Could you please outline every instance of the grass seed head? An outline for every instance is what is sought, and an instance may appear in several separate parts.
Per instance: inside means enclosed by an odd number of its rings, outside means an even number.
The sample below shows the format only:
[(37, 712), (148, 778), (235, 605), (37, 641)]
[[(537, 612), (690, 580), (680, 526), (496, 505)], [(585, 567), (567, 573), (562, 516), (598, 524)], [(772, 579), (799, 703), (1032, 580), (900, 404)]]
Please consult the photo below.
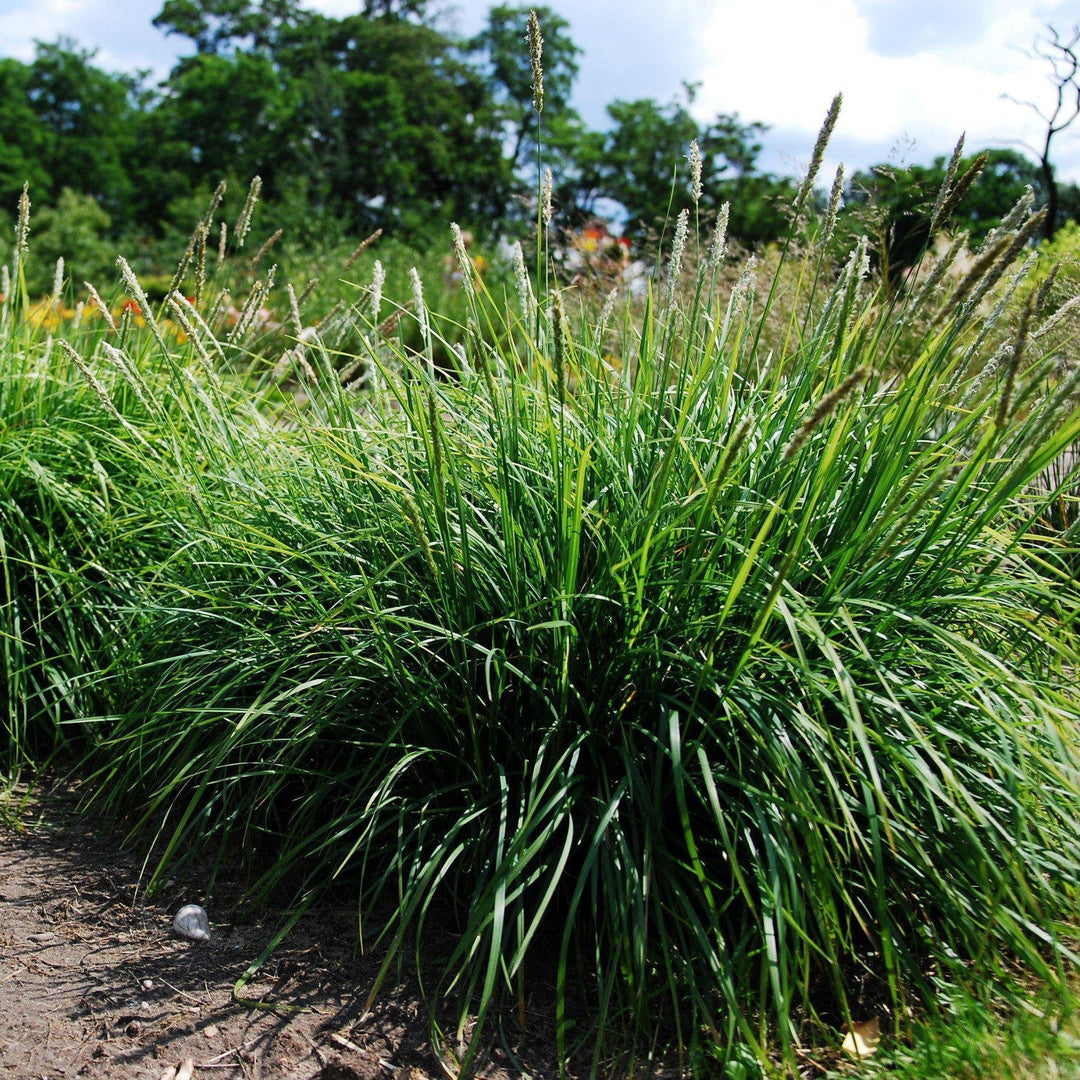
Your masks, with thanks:
[(430, 543), (420, 510), (414, 498), (407, 493), (402, 499), (405, 515), (417, 539), (423, 557), (433, 580), (437, 580), (438, 574)]
[(752, 255), (747, 259), (742, 272), (729, 296), (727, 312), (725, 319), (725, 336), (730, 325), (743, 316), (743, 314), (752, 311), (753, 302), (756, 290), (756, 280), (757, 260), (756, 256)]
[(105, 357), (120, 374), (132, 389), (140, 403), (151, 414), (155, 411), (150, 399), (151, 395), (148, 385), (135, 365), (125, 353), (104, 341), (102, 348)]
[(412, 291), (415, 315), (420, 329), (422, 346), (426, 354), (429, 373), (434, 378), (434, 366), (431, 351), (431, 335), (428, 309), (424, 299), (422, 279), (416, 266), (410, 268), (410, 283)]
[(867, 235), (861, 235), (850, 256), (844, 272), (844, 276), (858, 283), (866, 279), (870, 271), (869, 242)]
[(520, 241), (515, 241), (513, 252), (515, 280), (519, 303), (523, 317), (530, 320), (533, 314), (535, 303), (525, 261), (523, 250)]
[(438, 408), (434, 391), (430, 387), (427, 394), (428, 420), (432, 451), (431, 469), (434, 475), (436, 490), (440, 504), (445, 504), (445, 483), (443, 466), (442, 443)]
[(28, 240), (31, 203), (28, 194), (28, 183), (24, 183), (19, 200), (17, 222), (15, 229), (15, 245), (13, 253), (13, 262), (16, 280), (18, 280), (20, 268), (23, 264), (28, 253)]
[(702, 183), (702, 159), (698, 141), (696, 137), (691, 143), (687, 157), (690, 171), (690, 193), (695, 206), (699, 203), (703, 192)]
[(196, 227), (189, 240), (173, 275), (168, 291), (172, 292), (180, 287), (193, 259), (198, 237), (203, 226), (202, 221)]
[(208, 236), (212, 226), (214, 217), (222, 201), (227, 190), (227, 181), (221, 180), (218, 184), (212, 196), (202, 220), (202, 224)]
[(566, 317), (561, 294), (557, 290), (553, 296), (554, 363), (558, 398), (560, 404), (566, 401), (566, 367), (568, 358)]
[[(298, 298), (298, 304), (301, 306), (308, 300), (318, 285), (320, 280), (317, 276), (310, 279), (301, 292)], [(325, 322), (327, 316), (323, 316), (321, 322)]]
[(707, 259), (707, 266), (710, 275), (714, 275), (719, 269), (726, 248), (727, 238), (727, 231), (730, 213), (730, 202), (725, 202), (721, 207), (711, 236)]
[(131, 295), (138, 305), (141, 313), (163, 354), (168, 351), (159, 326), (149, 301), (137, 277), (124, 257), (120, 255), (116, 261), (121, 271), (121, 276)]
[(211, 382), (215, 385), (219, 385), (220, 381), (217, 371), (218, 366), (211, 357), (207, 348), (208, 342), (223, 359), (220, 345), (209, 326), (197, 309), (182, 293), (175, 291), (167, 297), (166, 302), (173, 312), (176, 319), (195, 348), (198, 357), (206, 370)]
[(451, 344), (451, 349), (458, 364), (459, 370), (464, 377), (469, 377), (473, 374), (471, 365), (469, 361), (467, 348), (465, 344), (461, 342)]
[(352, 251), (343, 264), (343, 270), (348, 270), (366, 250), (382, 236), (383, 231), (380, 227), (367, 237)]
[(1030, 293), (1023, 310), (1017, 332), (1007, 364), (1004, 384), (995, 417), (995, 423), (998, 428), (1004, 427), (1010, 418), (1012, 402), (1016, 379), (1028, 341), (1030, 322), (1037, 303), (1036, 293)]
[(118, 256), (117, 265), (121, 272), (121, 276), (132, 297), (142, 309), (144, 316), (149, 305), (144, 291), (135, 274), (127, 261), (123, 256)]
[(261, 281), (256, 281), (239, 313), (227, 340), (230, 345), (240, 342), (253, 322), (263, 296), (270, 289)]
[(1016, 228), (1030, 214), (1035, 202), (1035, 195), (1031, 185), (1026, 185), (1024, 192), (1000, 223), (999, 230), (1008, 231)]
[(533, 106), (538, 115), (542, 113), (544, 104), (543, 65), (542, 57), (543, 49), (543, 39), (539, 22), (535, 10), (529, 12), (527, 28), (527, 39), (532, 69), (532, 82), (531, 86)]
[(414, 266), (410, 268), (409, 276), (415, 313), (418, 320), (423, 327), (425, 321), (426, 309), (424, 298), (422, 279), (417, 268)]
[(1010, 355), (1013, 347), (1013, 342), (1003, 342), (996, 351), (982, 366), (975, 377), (971, 380), (959, 404), (959, 409), (968, 409), (973, 408), (978, 404), (984, 393), (994, 381), (999, 370), (1006, 361), (1006, 357)]
[(379, 320), (382, 297), (385, 280), (385, 272), (381, 261), (376, 259), (374, 263), (370, 293), (371, 316), (372, 322), (377, 324)]
[(935, 215), (932, 221), (932, 229), (936, 229), (947, 221), (983, 171), (989, 161), (989, 152), (983, 152), (977, 156), (969, 167), (959, 178), (940, 204), (935, 210)]
[(79, 370), (92, 390), (106, 410), (119, 424), (141, 444), (146, 444), (145, 438), (118, 409), (107, 389), (79, 353), (65, 340), (61, 339), (59, 343), (62, 349)]
[(246, 199), (233, 231), (233, 238), (236, 248), (242, 248), (251, 225), (252, 216), (260, 194), (262, 183), (260, 176), (254, 176), (251, 182)]
[(1055, 330), (1062, 322), (1075, 316), (1080, 308), (1080, 293), (1072, 296), (1063, 304), (1049, 315), (1039, 326), (1032, 335), (1032, 340), (1038, 340)]
[(870, 378), (873, 369), (868, 365), (863, 365), (849, 375), (830, 392), (818, 402), (808, 419), (802, 423), (789, 441), (782, 455), (784, 461), (790, 460), (802, 449), (810, 435), (838, 410), (840, 405), (847, 399), (865, 382)]
[(299, 307), (299, 303), (294, 289), (291, 283), (287, 283), (286, 289), (290, 310), (290, 316), (292, 321), (294, 334), (299, 338), (303, 331), (303, 324)]
[(1046, 207), (1031, 215), (1014, 233), (1005, 235), (1002, 239), (1006, 242), (999, 258), (988, 266), (982, 280), (977, 283), (971, 293), (968, 303), (973, 310), (985, 295), (993, 288), (1018, 257), (1027, 247), (1029, 242), (1041, 228), (1046, 217)]
[(291, 361), (311, 386), (319, 382), (318, 375), (306, 355), (306, 349), (302, 344), (286, 351)]
[(667, 301), (669, 306), (672, 305), (682, 268), (682, 261), (688, 232), (689, 220), (689, 211), (685, 208), (679, 213), (676, 223), (668, 267), (668, 294)]
[(800, 213), (813, 186), (814, 181), (821, 166), (826, 148), (830, 140), (838, 118), (842, 102), (842, 94), (838, 93), (832, 100), (824, 122), (818, 134), (812, 153), (807, 173), (798, 190), (794, 209), (795, 217)]
[(208, 223), (201, 223), (197, 230), (196, 251), (196, 273), (194, 290), (195, 304), (200, 303), (206, 284), (206, 255), (209, 227)]
[(753, 416), (748, 414), (738, 424), (728, 440), (723, 452), (720, 463), (710, 483), (715, 487), (719, 486), (727, 477), (735, 458), (746, 439), (755, 421)]
[(605, 298), (598, 321), (598, 327), (603, 328), (607, 326), (611, 318), (618, 295), (618, 286), (611, 289)]
[(961, 252), (966, 249), (969, 233), (963, 230), (955, 236), (943, 256), (936, 261), (930, 273), (913, 297), (910, 310), (919, 311), (928, 297), (932, 296)]
[(946, 174), (939, 190), (931, 216), (931, 234), (940, 226), (942, 218), (941, 210), (951, 190), (953, 180), (956, 174), (960, 161), (966, 136), (962, 133), (955, 146), (946, 170)]
[(282, 236), (284, 232), (284, 228), (278, 228), (265, 242), (253, 258), (250, 265), (252, 270), (257, 268), (262, 259), (273, 246)]
[(62, 254), (56, 261), (51, 301), (54, 305), (59, 303), (63, 289), (65, 263)]
[(1040, 317), (1047, 305), (1061, 268), (1062, 263), (1056, 262), (1051, 268), (1046, 278), (1040, 286), (1037, 292), (1034, 307), (1034, 313)]
[(473, 280), (473, 267), (467, 251), (465, 237), (457, 223), (453, 221), (451, 228), (455, 256), (461, 273), (464, 286), (470, 293), (475, 293), (475, 284)]
[(842, 163), (837, 169), (834, 179), (826, 212), (824, 225), (821, 238), (822, 245), (827, 244), (833, 235), (839, 211), (843, 202), (844, 167)]

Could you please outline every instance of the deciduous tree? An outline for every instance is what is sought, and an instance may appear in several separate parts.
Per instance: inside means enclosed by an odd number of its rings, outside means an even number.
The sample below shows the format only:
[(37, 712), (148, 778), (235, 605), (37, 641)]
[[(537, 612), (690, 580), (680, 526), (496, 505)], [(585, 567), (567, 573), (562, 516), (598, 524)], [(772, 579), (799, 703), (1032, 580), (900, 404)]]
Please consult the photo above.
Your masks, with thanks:
[(36, 198), (47, 196), (53, 185), (45, 163), (51, 156), (55, 135), (34, 110), (29, 101), (29, 91), (32, 72), (29, 66), (13, 59), (2, 59), (0, 63), (0, 209), (13, 213), (24, 183), (28, 183)]
[(789, 190), (790, 185), (754, 170), (761, 147), (757, 140), (766, 126), (757, 122), (743, 123), (737, 115), (720, 114), (707, 124), (700, 124), (690, 112), (695, 87), (685, 85), (685, 98), (663, 105), (652, 99), (616, 100), (607, 109), (613, 126), (598, 137), (589, 133), (582, 138), (576, 153), (577, 189), (573, 196), (580, 205), (594, 205), (600, 198), (614, 199), (627, 210), (629, 231), (641, 235), (676, 213), (687, 201), (685, 182), (676, 178), (676, 170), (684, 163), (690, 143), (697, 139), (701, 155), (702, 209), (713, 212), (725, 201), (733, 202), (732, 234), (749, 241), (772, 239), (782, 231), (785, 222), (782, 209), (772, 197)]
[[(79, 48), (74, 41), (62, 38), (54, 44), (39, 44), (27, 78), (25, 99), (39, 122), (31, 130), (39, 134), (34, 156), (51, 181), (50, 194), (56, 196), (64, 186), (94, 197), (110, 215), (123, 215), (137, 180), (130, 169), (139, 116), (138, 101), (141, 81), (132, 76), (108, 74), (93, 64), (95, 53)], [(39, 140), (42, 127), (49, 133), (44, 141)], [(26, 154), (28, 145), (20, 140), (20, 146)]]

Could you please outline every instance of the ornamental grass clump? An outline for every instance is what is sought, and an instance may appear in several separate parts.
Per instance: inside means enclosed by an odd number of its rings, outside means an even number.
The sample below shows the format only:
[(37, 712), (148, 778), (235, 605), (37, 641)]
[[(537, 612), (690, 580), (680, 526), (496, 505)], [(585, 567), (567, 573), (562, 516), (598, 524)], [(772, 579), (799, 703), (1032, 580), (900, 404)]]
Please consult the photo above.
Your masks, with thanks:
[[(562, 1067), (621, 1076), (653, 1053), (705, 1075), (794, 1056), (796, 1047), (872, 1012), (894, 1029), (956, 982), (983, 992), (1022, 964), (1052, 982), (1074, 969), (1080, 871), (1075, 529), (1054, 529), (1055, 506), (1075, 486), (1079, 372), (1058, 362), (1061, 319), (1050, 290), (1026, 291), (1022, 255), (1037, 221), (1023, 204), (956, 280), (943, 273), (891, 290), (871, 274), (865, 240), (834, 267), (824, 252), (833, 221), (807, 229), (811, 176), (799, 189), (790, 245), (724, 279), (725, 212), (703, 253), (683, 215), (645, 301), (594, 311), (561, 285), (547, 250), (539, 184), (535, 281), (519, 254), (513, 282), (498, 296), (463, 254), (456, 324), (438, 313), (414, 270), (405, 303), (393, 301), (380, 260), (349, 313), (355, 355), (340, 355), (340, 318), (311, 321), (308, 287), (286, 289), (289, 316), (271, 328), (261, 314), (275, 271), (254, 272), (230, 327), (223, 282), (200, 268), (213, 221), (201, 220), (187, 258), (198, 287), (153, 305), (125, 263), (123, 312), (110, 323), (97, 289), (81, 323), (33, 324), (21, 277), (28, 225), (22, 224), (0, 311), (0, 456), (3, 716), (12, 765), (46, 754), (65, 731), (89, 776), (90, 799), (152, 827), (146, 888), (209, 851), (208, 895), (225, 860), (241, 860), (250, 902), (285, 896), (298, 910), (333, 889), (356, 898), (362, 942), (383, 958), (372, 999), (411, 951), (432, 1013), (433, 1043), (450, 1071), (469, 1072), (497, 1034), (540, 1025), (556, 1032)], [(542, 38), (531, 31), (536, 110), (540, 111)], [(231, 234), (244, 244), (258, 185)], [(278, 378), (257, 348), (274, 333)], [(948, 207), (964, 177), (949, 179), (936, 205)]]
[[(1032, 220), (1023, 214), (952, 291), (888, 296), (869, 272), (864, 242), (835, 270), (813, 244), (790, 267), (800, 285), (790, 310), (775, 311), (777, 290), (749, 265), (730, 296), (714, 292), (706, 257), (688, 302), (680, 289), (598, 327), (555, 282), (496, 298), (478, 275), (467, 293), (459, 367), (440, 373), (430, 361), (440, 337), (416, 275), (412, 308), (398, 312), (421, 348), (378, 334), (367, 295), (354, 310), (374, 391), (346, 390), (316, 333), (298, 375), (309, 404), (288, 426), (215, 405), (212, 392), (172, 396), (191, 441), (172, 440), (156, 481), (185, 542), (157, 565), (127, 623), (93, 762), (99, 801), (120, 808), (135, 799), (159, 828), (148, 884), (161, 882), (187, 854), (209, 844), (250, 859), (252, 899), (286, 888), (302, 904), (331, 887), (355, 890), (364, 940), (386, 950), (372, 998), (412, 945), (447, 1065), (468, 1072), (500, 1024), (552, 1024), (563, 1057), (625, 1075), (628, 1054), (665, 1046), (703, 1073), (749, 1049), (762, 1060), (873, 1010), (895, 1027), (950, 980), (986, 986), (1021, 962), (1050, 980), (1074, 966), (1080, 850), (1077, 826), (1076, 580), (1063, 569), (1069, 537), (1041, 527), (1056, 494), (1035, 483), (1080, 435), (1075, 373), (1059, 373), (1038, 329), (1054, 313), (1030, 309), (1007, 362), (984, 371), (998, 345), (977, 302), (991, 294), (1005, 310), (1022, 281), (1009, 267)], [(766, 353), (760, 328), (780, 320), (788, 330)], [(177, 363), (172, 377), (183, 386), (203, 376)]]

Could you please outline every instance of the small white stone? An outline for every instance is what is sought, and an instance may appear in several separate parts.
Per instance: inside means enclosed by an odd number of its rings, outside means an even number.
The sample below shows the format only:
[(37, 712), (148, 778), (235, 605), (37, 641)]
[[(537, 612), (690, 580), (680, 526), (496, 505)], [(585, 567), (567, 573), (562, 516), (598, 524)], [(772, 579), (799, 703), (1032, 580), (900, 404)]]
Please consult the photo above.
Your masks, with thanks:
[(210, 937), (210, 928), (207, 913), (201, 906), (192, 904), (183, 906), (177, 913), (173, 922), (173, 930), (177, 935), (196, 941), (208, 941)]

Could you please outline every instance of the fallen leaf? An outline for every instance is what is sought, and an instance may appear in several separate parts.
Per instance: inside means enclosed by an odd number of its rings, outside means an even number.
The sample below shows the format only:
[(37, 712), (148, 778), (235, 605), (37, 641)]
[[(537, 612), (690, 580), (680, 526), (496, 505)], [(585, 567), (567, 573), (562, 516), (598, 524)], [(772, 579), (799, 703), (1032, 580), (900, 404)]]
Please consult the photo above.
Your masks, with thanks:
[(857, 1058), (869, 1057), (875, 1053), (880, 1039), (880, 1020), (876, 1017), (870, 1020), (862, 1022), (853, 1022), (841, 1045), (841, 1049), (850, 1056)]
[(363, 1053), (362, 1049), (357, 1045), (341, 1034), (337, 1032), (330, 1032), (329, 1039), (338, 1045), (357, 1053)]

